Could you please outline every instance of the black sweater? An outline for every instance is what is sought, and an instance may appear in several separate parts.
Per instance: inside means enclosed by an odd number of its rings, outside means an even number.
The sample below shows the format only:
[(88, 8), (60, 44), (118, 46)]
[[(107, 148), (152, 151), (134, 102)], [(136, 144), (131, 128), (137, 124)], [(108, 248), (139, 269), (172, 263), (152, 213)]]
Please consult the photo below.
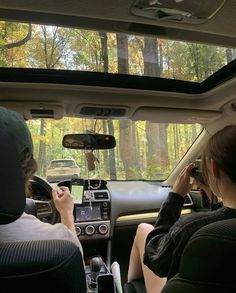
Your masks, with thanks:
[(150, 268), (155, 274), (161, 277), (167, 277), (168, 279), (174, 276), (178, 272), (181, 255), (190, 237), (200, 228), (208, 224), (225, 219), (236, 218), (236, 210), (231, 208), (221, 207), (214, 211), (193, 213), (190, 215), (184, 217), (180, 217), (182, 208), (184, 203), (184, 198), (176, 193), (170, 192), (167, 199), (163, 204), (160, 210), (154, 230), (150, 232), (146, 240), (146, 246), (144, 256), (144, 264)]

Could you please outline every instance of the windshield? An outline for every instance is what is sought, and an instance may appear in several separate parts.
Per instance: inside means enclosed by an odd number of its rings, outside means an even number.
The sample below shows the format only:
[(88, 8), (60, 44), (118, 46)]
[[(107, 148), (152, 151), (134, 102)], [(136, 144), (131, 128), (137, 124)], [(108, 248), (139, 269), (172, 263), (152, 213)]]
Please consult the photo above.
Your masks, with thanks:
[[(60, 120), (41, 119), (28, 121), (27, 123), (31, 131), (34, 143), (34, 155), (38, 163), (38, 170), (37, 174), (47, 179), (47, 175), (52, 180), (58, 181), (71, 176), (78, 176), (82, 178), (99, 178), (107, 180), (165, 180), (187, 151), (201, 131), (203, 126), (196, 124), (173, 124), (153, 123), (146, 121), (131, 121), (130, 119), (110, 120), (99, 120), (79, 118), (69, 118), (67, 117)], [(97, 159), (95, 171), (88, 172), (87, 167), (85, 152), (84, 150), (67, 149), (62, 146), (62, 139), (65, 134), (74, 133), (89, 133), (94, 132), (114, 135), (116, 140), (116, 145), (115, 149), (94, 151), (94, 154)], [(72, 168), (68, 168), (67, 172), (58, 170), (51, 172), (49, 166), (55, 168), (58, 164), (63, 167), (69, 164)], [(76, 162), (77, 167), (81, 170), (74, 170), (71, 160)], [(70, 159), (69, 163), (65, 161)]]
[(149, 76), (197, 82), (201, 82), (230, 62), (236, 58), (236, 52), (234, 48), (225, 48), (216, 46), (164, 39), (154, 37), (137, 35), (129, 35), (121, 33), (113, 33), (104, 31), (88, 30), (77, 28), (69, 28), (39, 24), (29, 24), (13, 22), (0, 21), (0, 67), (7, 67), (30, 68), (54, 69), (62, 69), (80, 71), (102, 72)]

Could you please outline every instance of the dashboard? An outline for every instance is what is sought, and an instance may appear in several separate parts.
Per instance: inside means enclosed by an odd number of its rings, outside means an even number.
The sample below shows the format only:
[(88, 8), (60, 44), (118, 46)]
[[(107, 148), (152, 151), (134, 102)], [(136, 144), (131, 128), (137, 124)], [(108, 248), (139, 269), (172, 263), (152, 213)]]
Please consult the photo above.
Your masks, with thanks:
[[(97, 255), (101, 255), (109, 268), (113, 260), (115, 260), (127, 267), (132, 243), (134, 238), (137, 225), (143, 222), (154, 224), (157, 218), (159, 210), (162, 204), (166, 199), (171, 189), (171, 186), (164, 186), (162, 182), (140, 181), (113, 181), (97, 180), (93, 179), (89, 180), (78, 179), (76, 180), (65, 180), (51, 185), (51, 187), (59, 186), (67, 186), (70, 190), (74, 200), (74, 208), (73, 212), (74, 218), (74, 223), (77, 235), (83, 246), (84, 256), (86, 265), (89, 265), (91, 256)], [(50, 220), (51, 194), (45, 190), (37, 182), (33, 186), (33, 194), (32, 198), (36, 201), (37, 211), (37, 217), (44, 221), (48, 220), (49, 224), (54, 222)], [(198, 193), (192, 192), (186, 196), (182, 212), (183, 217), (195, 211), (197, 206), (201, 207), (201, 202), (196, 202), (200, 198)], [(58, 219), (54, 223), (60, 221)]]
[[(77, 235), (79, 239), (88, 241), (93, 240), (104, 240), (111, 239), (116, 228), (134, 225), (144, 222), (149, 222), (154, 223), (158, 215), (158, 211), (168, 195), (171, 188), (170, 186), (163, 186), (160, 182), (138, 181), (110, 181), (91, 179), (92, 180), (76, 179), (60, 181), (56, 186), (66, 186), (69, 188), (74, 200), (74, 221)], [(33, 199), (48, 202), (51, 196), (40, 186), (32, 184), (33, 194)], [(193, 209), (193, 203), (192, 198), (189, 194), (185, 200), (184, 206), (182, 212), (183, 215), (191, 213)]]

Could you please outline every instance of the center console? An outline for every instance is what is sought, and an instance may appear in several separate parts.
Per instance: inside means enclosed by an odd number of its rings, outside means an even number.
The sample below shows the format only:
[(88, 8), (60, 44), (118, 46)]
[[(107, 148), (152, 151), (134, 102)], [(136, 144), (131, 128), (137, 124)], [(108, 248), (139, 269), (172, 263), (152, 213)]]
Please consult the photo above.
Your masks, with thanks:
[(74, 223), (78, 238), (82, 242), (87, 284), (88, 286), (88, 292), (93, 293), (103, 293), (107, 292), (111, 293), (115, 292), (113, 273), (111, 273), (111, 225), (110, 221), (111, 215), (111, 198), (110, 193), (107, 187), (107, 183), (105, 180), (89, 179), (72, 179), (68, 181), (61, 182), (60, 185), (69, 187), (74, 203)]
[(80, 240), (101, 239), (108, 239), (110, 236), (110, 217), (111, 203), (109, 190), (108, 190), (106, 185), (106, 181), (102, 180), (91, 180), (91, 181), (79, 179), (71, 180), (71, 193), (74, 199), (74, 212), (75, 226), (77, 234)]

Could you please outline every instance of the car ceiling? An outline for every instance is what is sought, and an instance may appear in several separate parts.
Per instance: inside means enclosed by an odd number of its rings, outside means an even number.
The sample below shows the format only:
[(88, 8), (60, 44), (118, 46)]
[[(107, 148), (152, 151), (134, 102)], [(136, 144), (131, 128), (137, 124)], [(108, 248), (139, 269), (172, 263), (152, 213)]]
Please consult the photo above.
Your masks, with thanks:
[(229, 47), (236, 45), (235, 32), (235, 26), (236, 2), (233, 0), (226, 0), (222, 8), (209, 20), (201, 24), (190, 24), (167, 21), (154, 20), (134, 15), (131, 11), (134, 0), (73, 0), (65, 1), (61, 0), (55, 1), (37, 1), (31, 0), (27, 1), (1, 0), (0, 9), (0, 17), (4, 18), (37, 22), (42, 21), (51, 24), (56, 24), (78, 26), (119, 32), (119, 31), (131, 33), (153, 34), (181, 40), (196, 40), (201, 41), (200, 35), (203, 42), (210, 41), (217, 44), (222, 44)]
[[(195, 93), (187, 92), (152, 89), (131, 89), (127, 87), (92, 86), (84, 84), (40, 83), (33, 80), (29, 82), (23, 80), (19, 82), (11, 78), (7, 83), (4, 79), (4, 71), (0, 72), (3, 77), (0, 84), (1, 98), (1, 105), (11, 107), (23, 113), (26, 118), (30, 118), (29, 111), (32, 107), (53, 108), (56, 114), (54, 118), (59, 118), (64, 115), (71, 116), (77, 116), (82, 105), (93, 105), (103, 107), (115, 106), (126, 108), (126, 116), (134, 120), (141, 119), (147, 119), (158, 122), (164, 122), (168, 121), (175, 122), (197, 122), (208, 124), (225, 115), (231, 115), (236, 110), (231, 105), (236, 98), (235, 90), (236, 78), (234, 74), (223, 83), (219, 84), (204, 92)], [(235, 31), (236, 17), (236, 1), (230, 0), (226, 1), (222, 8), (209, 20), (201, 24), (191, 24), (154, 20), (136, 16), (131, 13), (131, 7), (134, 2), (130, 0), (114, 0), (46, 1), (21, 1), (1, 0), (0, 7), (0, 19), (23, 21), (81, 27), (118, 32), (137, 33), (166, 37), (170, 39), (194, 41), (209, 43), (231, 47), (236, 47), (236, 36)]]

